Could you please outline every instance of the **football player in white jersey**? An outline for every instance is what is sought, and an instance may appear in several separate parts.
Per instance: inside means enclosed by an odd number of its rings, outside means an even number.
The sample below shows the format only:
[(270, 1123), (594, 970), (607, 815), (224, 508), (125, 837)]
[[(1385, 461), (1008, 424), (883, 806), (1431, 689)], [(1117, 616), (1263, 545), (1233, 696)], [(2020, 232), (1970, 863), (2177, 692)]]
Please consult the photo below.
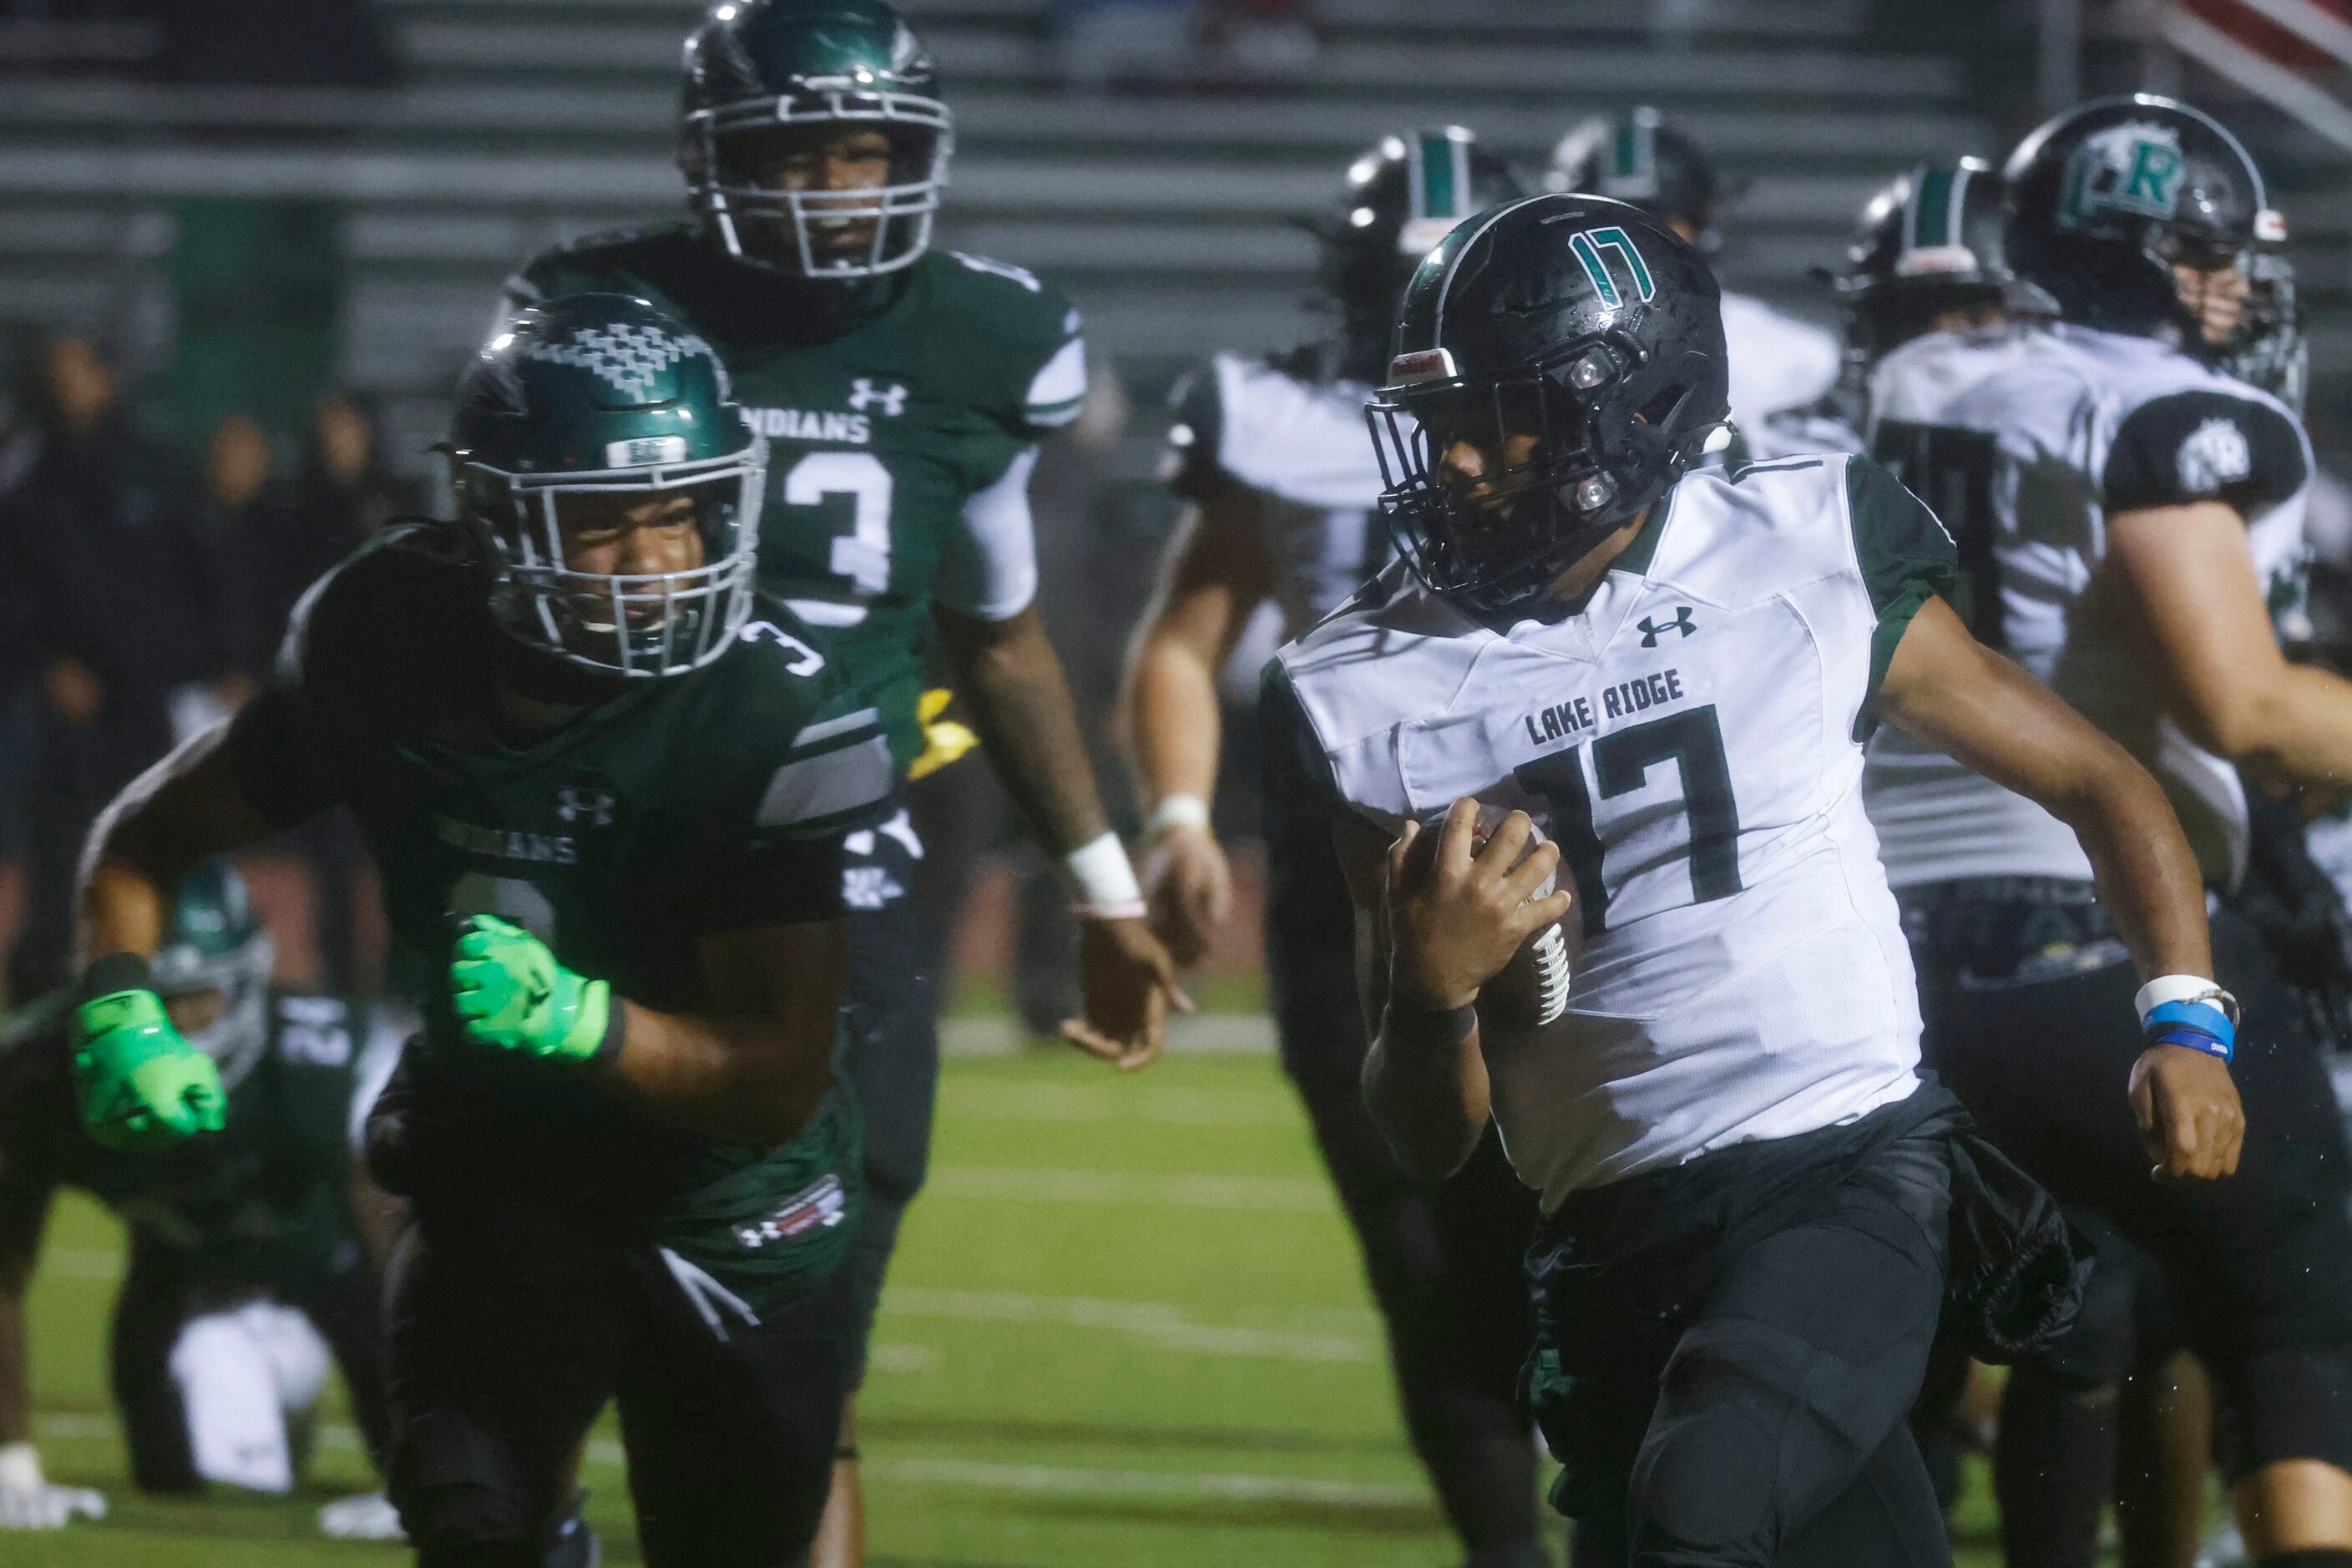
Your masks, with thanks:
[(1864, 451), (1870, 380), (1878, 363), (1896, 348), (1928, 332), (1955, 332), (2020, 314), (2053, 314), (2056, 305), (2000, 265), (2002, 192), (1998, 174), (1980, 158), (1918, 163), (1874, 195), (1862, 214), (1841, 269), (1822, 274), (1840, 298), (1843, 325), (1843, 364), (1837, 383), (1819, 398), (1801, 407), (1781, 410), (1738, 432), (1751, 458), (1759, 460), (1817, 453)]
[[(2048, 683), (2158, 773), (2211, 887), (2226, 896), (2245, 870), (2250, 819), (2243, 783), (2338, 788), (2352, 773), (2352, 682), (2283, 659), (2271, 618), (2297, 598), (2310, 450), (2297, 420), (2278, 400), (2213, 368), (2239, 342), (2253, 254), (2283, 227), (2242, 146), (2210, 117), (2170, 100), (2142, 97), (2086, 104), (2030, 135), (2006, 167), (2008, 264), (2054, 298), (2063, 319), (1918, 338), (1880, 366), (1872, 447), (1937, 507), (1957, 535), (1966, 578), (1956, 604), (1979, 637)], [(1890, 733), (1871, 750), (1866, 797), (1918, 956), (1927, 1058), (1986, 1131), (2065, 1202), (2092, 1210), (2158, 1261), (2184, 1337), (2214, 1378), (2219, 1457), (2256, 1563), (2352, 1566), (2352, 1179), (2324, 1072), (2261, 934), (2223, 900), (2211, 924), (2220, 979), (2243, 999), (2243, 1046), (2232, 1067), (2249, 1125), (2244, 1170), (2210, 1193), (2145, 1183), (2133, 1128), (2103, 1094), (2127, 1069), (2138, 1038), (2110, 1015), (2137, 986), (2105, 892), (2066, 826), (2040, 806), (1972, 777), (1937, 747)], [(2016, 1368), (1999, 1467), (2011, 1561), (2088, 1565), (2113, 1464), (2112, 1384), (2130, 1352), (2127, 1290), (2047, 1355)]]
[[(1128, 683), (1139, 779), (1150, 808), (1143, 873), (1155, 926), (1181, 963), (1195, 963), (1230, 911), (1231, 871), (1209, 821), (1221, 742), (1218, 679), (1256, 612), (1274, 605), (1286, 638), (1305, 633), (1393, 557), (1378, 500), (1384, 486), (1362, 410), (1384, 372), (1396, 305), (1417, 261), (1464, 217), (1524, 193), (1503, 163), (1459, 127), (1389, 136), (1352, 164), (1336, 212), (1318, 225), (1323, 289), (1339, 315), (1337, 337), (1271, 360), (1222, 354), (1192, 374), (1175, 394), (1170, 479), (1194, 510), (1171, 546), (1160, 595), (1138, 640)], [(1404, 1173), (1366, 1113), (1358, 1086), (1369, 1036), (1356, 999), (1349, 897), (1323, 824), (1269, 803), (1262, 822), (1270, 874), (1265, 939), (1280, 1049), (1361, 1247), (1367, 1273), (1388, 1325), (1391, 1360), (1407, 1428), (1472, 1568), (1536, 1568), (1548, 1561), (1538, 1537), (1532, 1427), (1516, 1393), (1520, 1352), (1531, 1330), (1520, 1264), (1536, 1209), (1491, 1139), (1454, 1179), (1439, 1184)]]
[(1919, 1079), (1911, 963), (1860, 798), (1863, 740), (1881, 719), (1905, 725), (2057, 809), (2077, 827), (2145, 966), (2180, 1003), (2150, 1020), (2129, 1087), (2150, 1162), (2173, 1179), (2217, 1178), (2232, 1167), (2242, 1122), (2223, 1060), (2231, 1027), (2209, 969), (2201, 887), (2160, 789), (2126, 752), (1968, 634), (1943, 599), (1953, 547), (1927, 508), (1864, 458), (1811, 457), (1725, 475), (1691, 468), (1721, 435), (1727, 402), (1717, 285), (1696, 248), (1627, 204), (1547, 195), (1474, 217), (1424, 260), (1404, 299), (1388, 382), (1372, 408), (1402, 561), (1278, 657), (1267, 678), (1269, 786), (1328, 820), (1360, 919), (1368, 1013), (1381, 1019), (1363, 1079), (1370, 1110), (1408, 1167), (1439, 1175), (1464, 1161), (1492, 1121), (1544, 1210), (1530, 1258), (1538, 1323), (1528, 1388), (1563, 1473), (1552, 1500), (1577, 1520), (1580, 1564), (1830, 1566), (1948, 1563), (1941, 1517), (1906, 1422), (1947, 1295), (1947, 1237), (2000, 1239), (1952, 1259), (1957, 1324), (1983, 1346), (2033, 1342), (2072, 1306), (2071, 1261), (2042, 1195), (1972, 1139), (1951, 1096)]
[[(1664, 123), (1659, 110), (1645, 105), (1622, 114), (1590, 118), (1568, 132), (1555, 148), (1547, 189), (1604, 195), (1639, 206), (1711, 255), (1719, 242), (1713, 224), (1722, 188), (1715, 170), (1696, 143)], [(1725, 289), (1720, 299), (1727, 351), (1731, 416), (1741, 428), (1758, 427), (1770, 414), (1811, 404), (1833, 384), (1840, 368), (1840, 353), (1835, 337), (1752, 296)]]

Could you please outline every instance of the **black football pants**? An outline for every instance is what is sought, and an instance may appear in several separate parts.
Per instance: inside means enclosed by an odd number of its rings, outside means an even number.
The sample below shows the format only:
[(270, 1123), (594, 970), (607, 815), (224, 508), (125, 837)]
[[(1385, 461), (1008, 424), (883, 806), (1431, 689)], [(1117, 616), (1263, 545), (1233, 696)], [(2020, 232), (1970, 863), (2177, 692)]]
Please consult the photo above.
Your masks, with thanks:
[(1443, 1184), (1417, 1181), (1400, 1169), (1361, 1101), (1360, 1077), (1368, 1043), (1354, 977), (1352, 907), (1328, 836), (1319, 823), (1272, 843), (1266, 952), (1283, 1063), (1305, 1102), (1320, 1151), (1360, 1243), (1371, 1289), (1386, 1322), (1391, 1360), (1410, 1437), (1475, 1568), (1543, 1563), (1537, 1520), (1537, 1452), (1528, 1412), (1517, 1395), (1518, 1368), (1533, 1331), (1523, 1263), (1538, 1215), (1537, 1195), (1517, 1180), (1491, 1129), (1465, 1169)]
[[(1927, 1059), (1975, 1116), (1979, 1128), (2066, 1205), (2097, 1214), (2162, 1270), (2181, 1334), (2215, 1379), (2218, 1458), (2231, 1481), (2273, 1462), (2303, 1457), (2352, 1469), (2352, 1236), (2344, 1130), (2317, 1054), (2302, 1037), (2272, 956), (2248, 922), (2224, 908), (2211, 917), (2217, 972), (2245, 1008), (2233, 1073), (2248, 1128), (2239, 1173), (2214, 1184), (2154, 1182), (2126, 1097), (2129, 1071), (2144, 1047), (2131, 1004), (2139, 978), (2127, 962), (2077, 973), (2042, 974), (2033, 964), (2051, 942), (2017, 943), (2018, 931), (2055, 932), (2075, 952), (2104, 935), (2103, 915), (2018, 898), (1976, 899), (1965, 885), (1905, 898), (1920, 976)], [(2084, 1564), (2095, 1560), (2097, 1510), (2114, 1467), (2112, 1420), (2069, 1422), (2066, 1436), (2001, 1465), (2005, 1535), (2012, 1564)], [(2086, 1390), (2114, 1384), (2133, 1357), (2135, 1297), (2128, 1265), (2095, 1274), (2078, 1328), (2018, 1376)], [(2028, 1441), (2048, 1423), (2004, 1424), (2003, 1445)], [(2055, 1389), (2040, 1407), (2054, 1414)]]
[[(1543, 1333), (1565, 1373), (1557, 1398), (1541, 1401), (1545, 1432), (1565, 1468), (1553, 1500), (1577, 1521), (1575, 1568), (1948, 1568), (1950, 1559), (1939, 1507), (1906, 1417), (1920, 1388), (1943, 1301), (1949, 1166), (1943, 1138), (1906, 1135), (1853, 1165), (1842, 1153), (1852, 1130), (1831, 1128), (1821, 1133), (1725, 1150), (1675, 1168), (1575, 1194), (1545, 1226), (1530, 1262)], [(1725, 1219), (1757, 1193), (1798, 1194), (1786, 1219), (1745, 1226)]]
[(423, 1568), (538, 1568), (570, 1506), (573, 1454), (604, 1404), (617, 1399), (644, 1559), (650, 1568), (793, 1568), (814, 1538), (827, 1493), (848, 1361), (839, 1277), (818, 1295), (770, 1312), (756, 1328), (720, 1310), (709, 1321), (650, 1246), (621, 1244), (563, 1209), (511, 1191), (420, 1198), (390, 1273), (387, 1316), (394, 1444), (390, 1489)]

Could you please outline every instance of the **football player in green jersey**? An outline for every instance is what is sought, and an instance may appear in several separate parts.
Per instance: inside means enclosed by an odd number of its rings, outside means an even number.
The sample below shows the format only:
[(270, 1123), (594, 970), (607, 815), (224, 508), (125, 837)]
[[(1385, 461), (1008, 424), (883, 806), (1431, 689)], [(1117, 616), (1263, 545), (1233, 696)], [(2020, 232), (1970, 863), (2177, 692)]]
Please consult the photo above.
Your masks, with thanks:
[(121, 1150), (92, 1140), (76, 1117), (70, 992), (21, 1008), (0, 1040), (0, 1529), (56, 1528), (76, 1512), (103, 1511), (98, 1494), (47, 1484), (31, 1436), (24, 1289), (38, 1261), (44, 1224), (58, 1187), (84, 1190), (119, 1214), (129, 1233), (128, 1259), (111, 1324), (109, 1369), (135, 1486), (145, 1492), (188, 1493), (212, 1483), (280, 1494), (295, 1484), (304, 1456), (301, 1434), (331, 1355), (341, 1366), (368, 1453), (380, 1459), (387, 1442), (377, 1300), (380, 1273), (362, 1229), (385, 1205), (357, 1168), (352, 1135), (367, 1074), (369, 1015), (341, 997), (272, 987), (273, 948), (234, 868), (217, 860), (199, 868), (178, 889), (167, 939), (152, 967), (168, 1017), (217, 1075), (225, 1096), (223, 1129), (160, 1153)]
[(864, 1191), (856, 1110), (832, 1075), (843, 974), (842, 835), (878, 818), (894, 793), (892, 763), (870, 699), (853, 695), (787, 607), (755, 592), (751, 521), (764, 455), (705, 342), (640, 300), (576, 295), (520, 318), (465, 375), (449, 440), (460, 521), (394, 529), (331, 574), (304, 600), (272, 686), (225, 726), (192, 742), (124, 794), (94, 833), (81, 908), (89, 963), (77, 1023), (87, 1122), (163, 1137), (205, 1100), (149, 973), (165, 895), (187, 865), (347, 804), (370, 840), (395, 938), (439, 959), (424, 1025), (369, 1117), (369, 1168), (412, 1209), (387, 1289), (393, 1496), (424, 1568), (517, 1568), (540, 1562), (564, 1510), (576, 1447), (605, 1401), (617, 1398), (646, 1560), (656, 1566), (769, 1568), (806, 1550), (825, 1500), (848, 1360), (837, 1294)]
[[(884, 0), (735, 0), (714, 8), (687, 41), (679, 146), (689, 217), (591, 237), (530, 258), (507, 285), (509, 311), (579, 289), (618, 289), (647, 298), (688, 324), (717, 350), (772, 454), (761, 523), (760, 579), (818, 630), (820, 647), (876, 697), (902, 771), (924, 750), (917, 711), (929, 646), (943, 651), (958, 699), (1014, 799), (1068, 870), (1081, 913), (1084, 1016), (1066, 1031), (1079, 1047), (1131, 1068), (1151, 1059), (1168, 1005), (1184, 1005), (1165, 952), (1143, 923), (1139, 889), (1101, 807), (1064, 676), (1032, 602), (1037, 577), (1026, 487), (1039, 440), (1076, 416), (1087, 387), (1079, 316), (1065, 298), (1020, 268), (929, 246), (951, 150), (953, 127), (928, 53)], [(853, 1016), (847, 1070), (866, 1113), (872, 1208), (857, 1253), (862, 1319), (870, 1319), (899, 1217), (924, 1179), (938, 1060), (933, 978), (908, 956), (935, 950), (908, 894), (922, 844), (910, 822), (853, 843), (848, 887)], [(845, 1444), (840, 1528), (827, 1542), (855, 1537), (855, 1458)]]

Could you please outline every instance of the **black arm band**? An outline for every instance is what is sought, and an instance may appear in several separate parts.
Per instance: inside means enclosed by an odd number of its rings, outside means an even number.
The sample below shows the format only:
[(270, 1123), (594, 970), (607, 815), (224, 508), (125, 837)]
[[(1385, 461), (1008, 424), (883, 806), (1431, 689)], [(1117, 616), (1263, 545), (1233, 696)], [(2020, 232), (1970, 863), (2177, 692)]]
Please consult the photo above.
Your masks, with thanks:
[(93, 961), (82, 975), (78, 1000), (84, 1002), (126, 991), (153, 989), (152, 971), (147, 959), (129, 952), (117, 952)]
[(1475, 1004), (1450, 1009), (1432, 1007), (1409, 1001), (1391, 992), (1385, 1007), (1381, 1030), (1382, 1038), (1392, 1047), (1423, 1052), (1441, 1052), (1458, 1047), (1470, 1034), (1477, 1023)]

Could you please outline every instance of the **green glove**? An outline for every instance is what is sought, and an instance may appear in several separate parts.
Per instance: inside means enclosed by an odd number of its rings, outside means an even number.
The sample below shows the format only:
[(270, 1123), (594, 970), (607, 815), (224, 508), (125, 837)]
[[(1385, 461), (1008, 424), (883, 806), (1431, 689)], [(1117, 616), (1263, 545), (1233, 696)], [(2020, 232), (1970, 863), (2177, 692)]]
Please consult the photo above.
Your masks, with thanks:
[(94, 1141), (113, 1151), (142, 1152), (169, 1148), (199, 1133), (221, 1131), (225, 1121), (226, 1096), (214, 1061), (185, 1043), (168, 1018), (159, 994), (146, 988), (110, 990), (83, 1002), (74, 1014), (76, 1092), (83, 1125)]
[(618, 1013), (605, 981), (585, 979), (562, 967), (543, 942), (525, 930), (495, 916), (477, 915), (467, 919), (456, 942), (449, 971), (451, 1003), (465, 1035), (477, 1043), (544, 1057), (585, 1061), (618, 1047)]

